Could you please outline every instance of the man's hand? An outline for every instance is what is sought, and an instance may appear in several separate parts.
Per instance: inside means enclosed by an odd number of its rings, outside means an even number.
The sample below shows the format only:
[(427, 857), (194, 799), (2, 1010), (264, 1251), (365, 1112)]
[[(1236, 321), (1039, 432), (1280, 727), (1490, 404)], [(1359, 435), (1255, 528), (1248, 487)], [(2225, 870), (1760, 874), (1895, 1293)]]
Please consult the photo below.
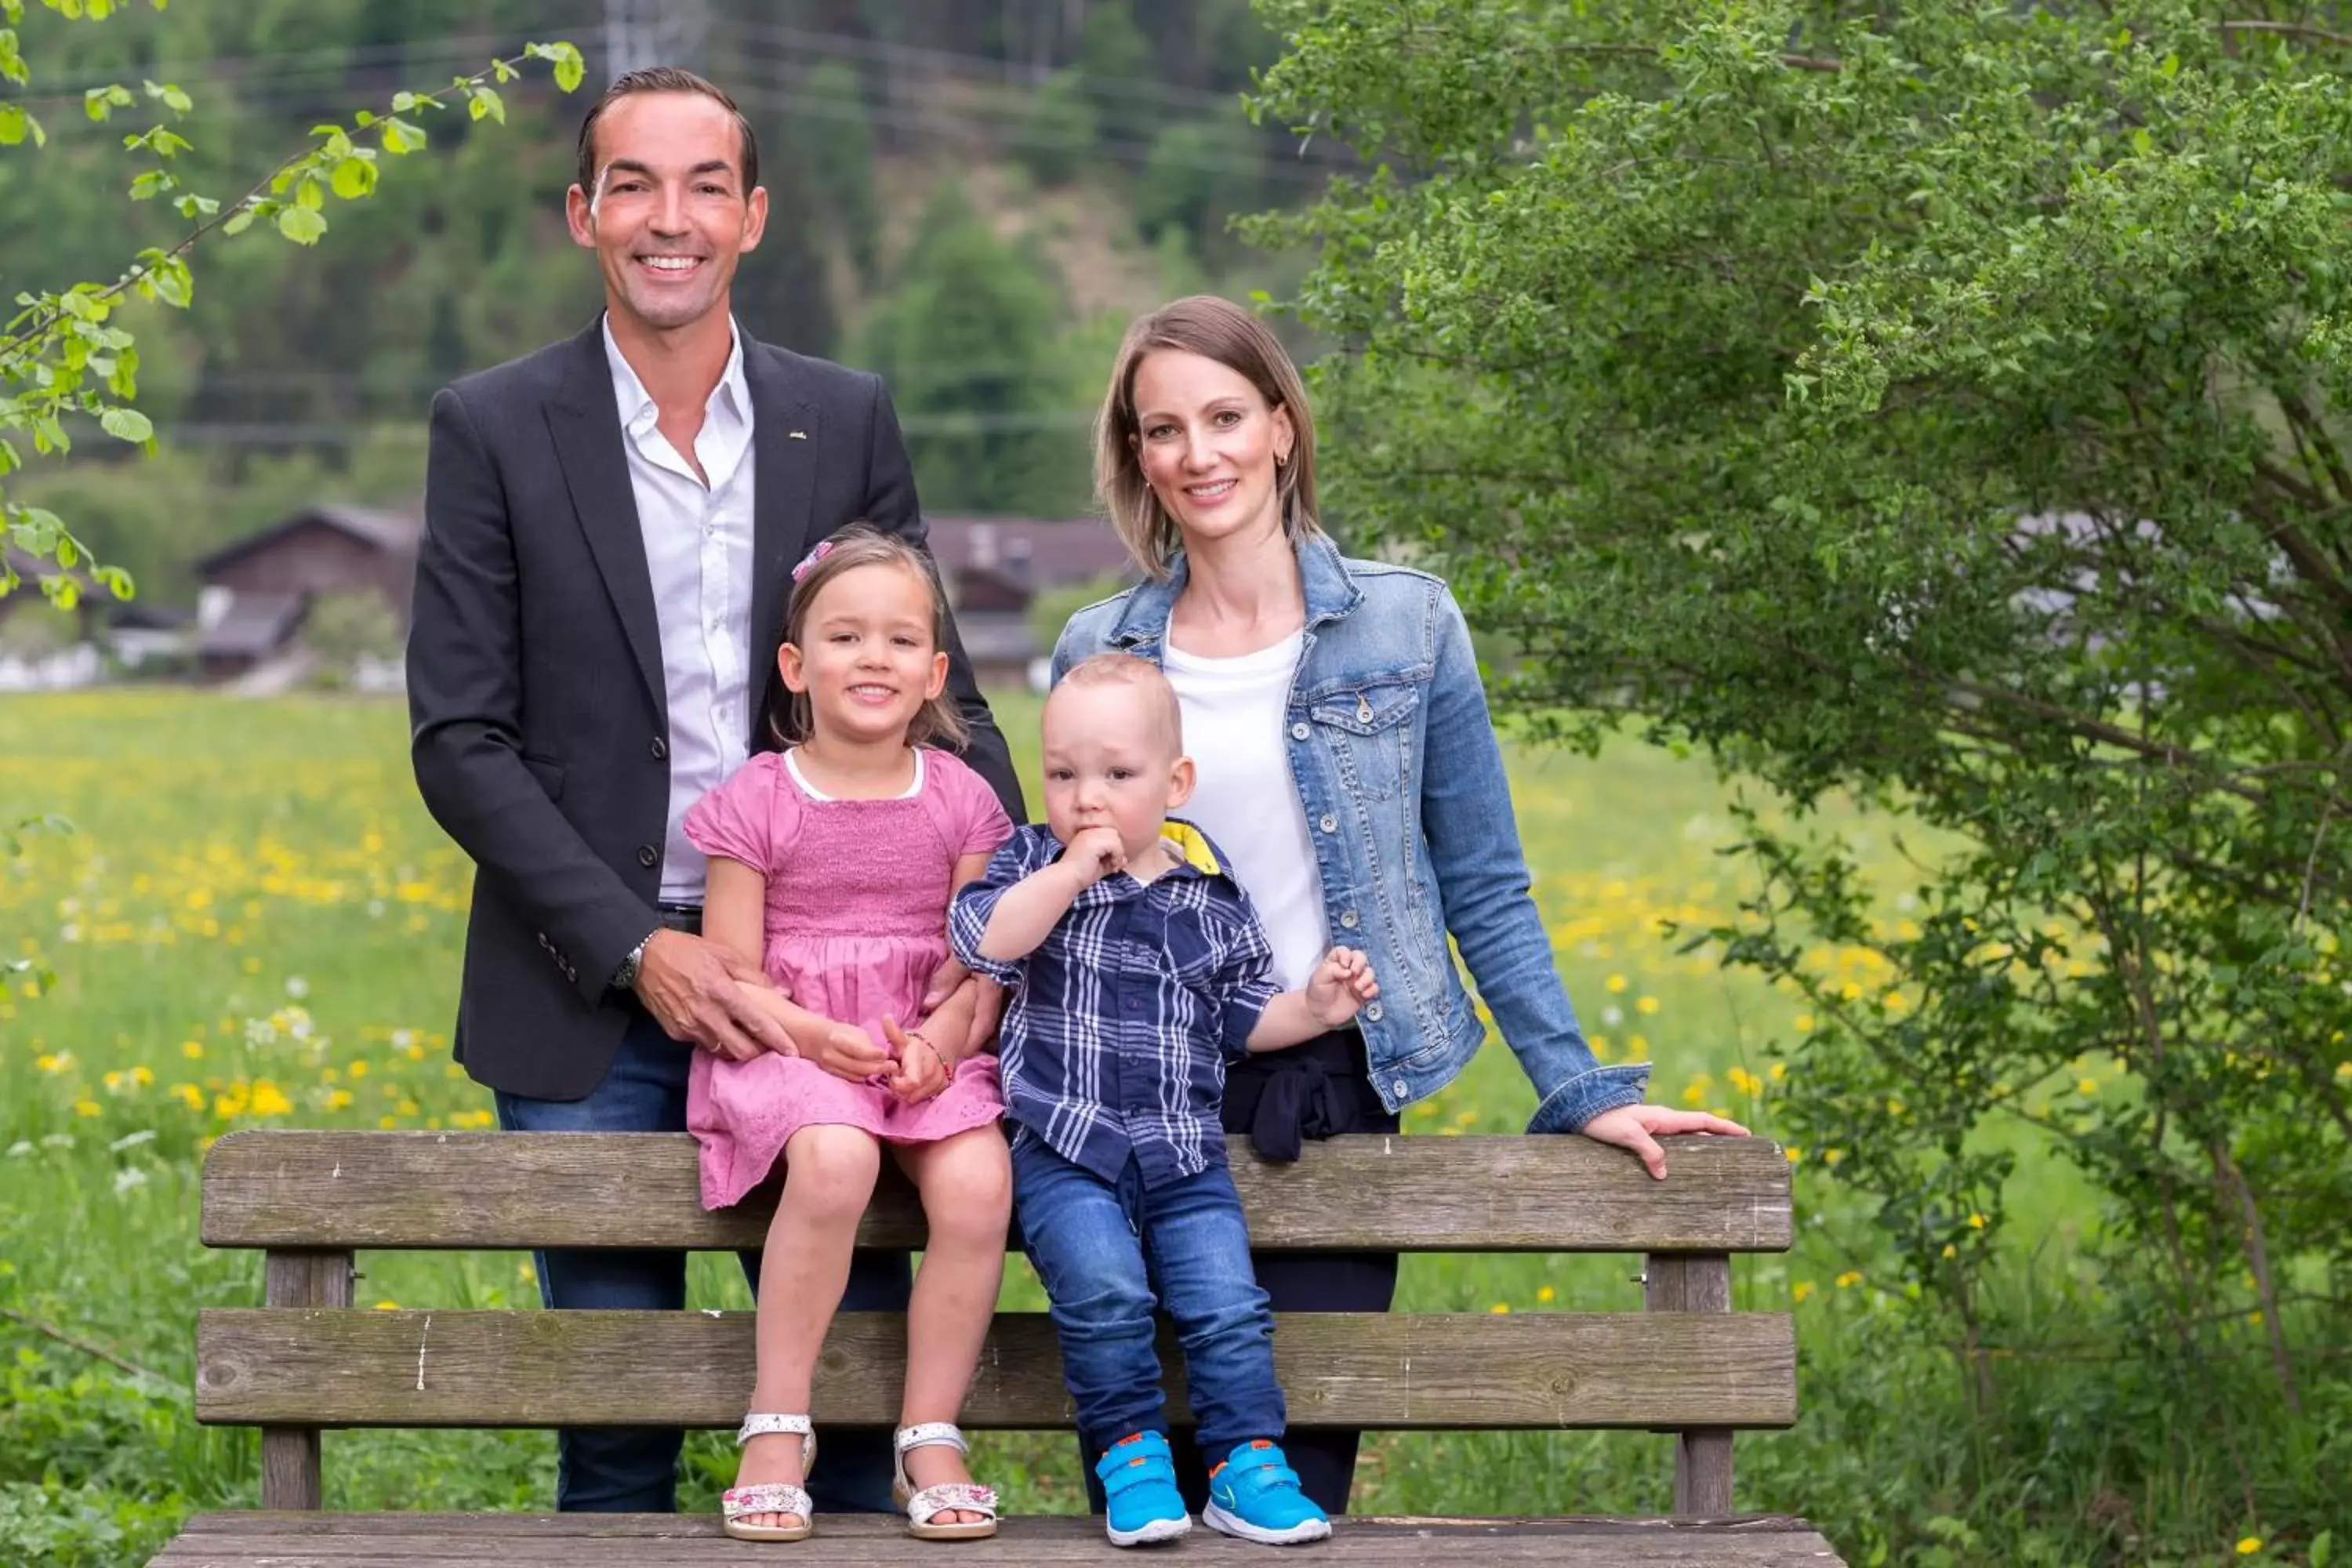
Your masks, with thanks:
[(759, 966), (703, 938), (664, 928), (649, 938), (633, 990), (666, 1033), (733, 1060), (748, 1060), (768, 1050), (795, 1055), (793, 1039), (776, 1017), (747, 998), (746, 988), (774, 989)]
[(1325, 956), (1305, 987), (1307, 1006), (1314, 1018), (1327, 1028), (1338, 1028), (1351, 1020), (1363, 1005), (1379, 996), (1379, 985), (1365, 952), (1348, 947), (1333, 947)]
[(927, 985), (920, 1005), (925, 1017), (937, 1011), (971, 976), (971, 971), (956, 957), (950, 953), (934, 971)]
[(882, 1021), (883, 1030), (897, 1058), (887, 1086), (893, 1095), (904, 1103), (914, 1103), (934, 1097), (946, 1088), (953, 1077), (953, 1060), (925, 1033), (902, 1029), (896, 1018), (886, 1015)]
[(1747, 1137), (1748, 1130), (1738, 1123), (1707, 1113), (1680, 1110), (1646, 1104), (1635, 1104), (1617, 1108), (1591, 1118), (1580, 1130), (1583, 1135), (1604, 1143), (1625, 1148), (1640, 1157), (1652, 1177), (1663, 1180), (1667, 1173), (1666, 1158), (1656, 1136), (1697, 1133)]

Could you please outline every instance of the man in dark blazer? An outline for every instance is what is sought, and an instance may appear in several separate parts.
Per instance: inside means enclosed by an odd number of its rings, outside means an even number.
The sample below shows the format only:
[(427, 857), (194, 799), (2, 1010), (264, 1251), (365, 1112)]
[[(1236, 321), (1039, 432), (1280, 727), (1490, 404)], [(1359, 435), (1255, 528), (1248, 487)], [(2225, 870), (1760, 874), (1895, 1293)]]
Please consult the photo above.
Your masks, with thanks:
[[(698, 936), (702, 862), (678, 828), (692, 800), (772, 740), (766, 721), (793, 564), (821, 539), (858, 520), (923, 541), (909, 462), (880, 379), (753, 342), (736, 329), (728, 303), (739, 255), (756, 247), (768, 215), (752, 132), (726, 94), (689, 73), (664, 68), (619, 78), (585, 119), (566, 214), (576, 242), (595, 253), (607, 287), (604, 316), (579, 336), (444, 388), (432, 404), (426, 500), (407, 664), (415, 777), (428, 809), (478, 865), (455, 1042), (469, 1075), (491, 1089), (509, 1130), (682, 1130), (692, 1050), (744, 1057), (787, 1042), (734, 984), (761, 977)], [(561, 1433), (558, 1501), (562, 1509), (666, 1511), (673, 1507), (680, 1434), (671, 1428)], [(542, 1252), (540, 1286), (549, 1307), (678, 1310), (686, 1305), (684, 1253)], [(888, 1509), (888, 1442), (828, 1436), (819, 1506)], [(950, 689), (971, 726), (969, 759), (1019, 821), (1025, 814), (1007, 752), (960, 646), (950, 643)], [(904, 1257), (859, 1263), (845, 1309), (903, 1310), (908, 1273)]]

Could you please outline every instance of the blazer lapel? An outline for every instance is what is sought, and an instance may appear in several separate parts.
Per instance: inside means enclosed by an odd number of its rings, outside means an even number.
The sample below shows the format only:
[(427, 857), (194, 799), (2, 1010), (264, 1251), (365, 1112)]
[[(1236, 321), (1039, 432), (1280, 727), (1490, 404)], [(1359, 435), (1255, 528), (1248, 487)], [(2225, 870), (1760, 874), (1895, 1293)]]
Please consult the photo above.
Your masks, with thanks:
[(824, 438), (818, 407), (797, 384), (786, 359), (746, 336), (744, 342), (744, 369), (753, 410), (754, 574), (749, 647), (751, 653), (751, 748), (755, 752), (773, 743), (765, 725), (770, 699), (780, 679), (776, 668), (792, 568), (814, 543), (812, 506), (818, 445)]
[(605, 356), (601, 319), (573, 341), (578, 350), (558, 398), (547, 405), (548, 423), (574, 510), (665, 731), (667, 727), (667, 688), (658, 623), (610, 368)]

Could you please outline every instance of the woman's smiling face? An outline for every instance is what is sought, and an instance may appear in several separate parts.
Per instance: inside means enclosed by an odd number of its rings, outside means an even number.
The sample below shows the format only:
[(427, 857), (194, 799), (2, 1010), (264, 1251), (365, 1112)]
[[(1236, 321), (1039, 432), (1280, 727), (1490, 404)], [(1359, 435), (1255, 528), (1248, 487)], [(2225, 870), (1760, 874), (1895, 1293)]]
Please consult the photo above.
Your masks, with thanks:
[(1287, 460), (1294, 437), (1289, 412), (1270, 404), (1246, 376), (1212, 358), (1181, 350), (1162, 349), (1148, 354), (1136, 367), (1132, 394), (1137, 426), (1135, 451), (1143, 477), (1189, 543), (1281, 532), (1278, 464)]

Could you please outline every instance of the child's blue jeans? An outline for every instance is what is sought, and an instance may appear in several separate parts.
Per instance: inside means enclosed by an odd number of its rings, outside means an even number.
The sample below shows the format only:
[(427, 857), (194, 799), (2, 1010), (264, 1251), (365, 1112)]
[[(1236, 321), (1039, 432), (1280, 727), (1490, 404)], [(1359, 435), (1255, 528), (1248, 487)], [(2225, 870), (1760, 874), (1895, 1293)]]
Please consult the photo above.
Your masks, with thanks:
[(1253, 1272), (1244, 1211), (1224, 1167), (1148, 1189), (1131, 1158), (1116, 1183), (1107, 1182), (1029, 1135), (1016, 1140), (1013, 1158), (1015, 1204), (1028, 1254), (1048, 1293), (1080, 1432), (1093, 1445), (1103, 1448), (1137, 1431), (1168, 1432), (1155, 1335), (1155, 1304), (1172, 1320), (1186, 1359), (1187, 1383), (1202, 1449), (1221, 1455), (1245, 1439), (1282, 1437), (1286, 1414), (1272, 1356), (1274, 1319)]

